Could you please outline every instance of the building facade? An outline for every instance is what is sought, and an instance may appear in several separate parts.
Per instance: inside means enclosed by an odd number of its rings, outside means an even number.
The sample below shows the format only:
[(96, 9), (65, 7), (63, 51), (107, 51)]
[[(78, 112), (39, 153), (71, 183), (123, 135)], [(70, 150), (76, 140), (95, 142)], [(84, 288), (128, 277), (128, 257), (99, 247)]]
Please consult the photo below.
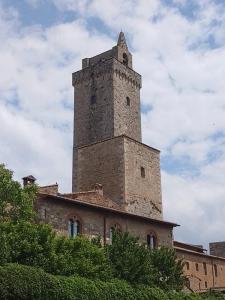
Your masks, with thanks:
[[(128, 49), (124, 34), (120, 32), (117, 45), (110, 50), (93, 57), (82, 59), (82, 69), (72, 74), (72, 84), (74, 88), (74, 133), (73, 158), (72, 193), (63, 194), (59, 193), (57, 184), (39, 188), (39, 196), (35, 204), (41, 221), (51, 224), (58, 233), (72, 237), (82, 233), (90, 238), (101, 236), (103, 243), (111, 243), (113, 227), (139, 237), (141, 242), (145, 244), (151, 249), (164, 246), (176, 249), (178, 258), (182, 258), (185, 262), (184, 272), (187, 277), (187, 285), (191, 290), (200, 292), (210, 288), (220, 288), (225, 287), (225, 258), (219, 257), (218, 247), (212, 246), (213, 255), (207, 255), (201, 247), (186, 244), (173, 241), (173, 228), (179, 225), (163, 220), (160, 165), (160, 151), (142, 143), (140, 99), (141, 77), (132, 67), (132, 56)], [(30, 176), (23, 179), (25, 183), (35, 179)]]

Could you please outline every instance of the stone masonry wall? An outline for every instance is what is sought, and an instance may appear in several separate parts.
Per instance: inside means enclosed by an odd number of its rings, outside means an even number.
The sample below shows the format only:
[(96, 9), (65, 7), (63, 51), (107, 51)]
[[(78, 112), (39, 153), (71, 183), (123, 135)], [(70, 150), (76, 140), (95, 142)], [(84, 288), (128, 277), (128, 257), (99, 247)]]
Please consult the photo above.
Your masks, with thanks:
[[(127, 205), (126, 207), (127, 211), (157, 219), (162, 219), (163, 216), (162, 211), (161, 182), (160, 167), (160, 155), (159, 151), (137, 142), (128, 138), (125, 138), (125, 200)], [(144, 168), (145, 176), (144, 179), (141, 174), (141, 168)]]
[(41, 221), (51, 224), (59, 234), (62, 234), (68, 237), (68, 223), (69, 219), (74, 218), (79, 220), (81, 224), (81, 233), (89, 237), (92, 237), (100, 235), (106, 242), (110, 242), (110, 228), (116, 224), (123, 231), (128, 231), (134, 236), (139, 236), (142, 243), (146, 243), (147, 239), (147, 234), (154, 232), (157, 238), (157, 242), (158, 246), (163, 246), (172, 247), (172, 228), (165, 224), (158, 224), (145, 220), (137, 219), (133, 217), (121, 215), (113, 212), (109, 212), (93, 207), (86, 207), (73, 203), (68, 203), (65, 201), (56, 200), (47, 198), (39, 198), (36, 204), (36, 208), (39, 214)]
[[(140, 143), (125, 136), (120, 136), (97, 143), (79, 148), (78, 149), (77, 180), (78, 185), (77, 188), (78, 191), (86, 191), (91, 190), (96, 183), (102, 184), (104, 195), (120, 205), (124, 209), (129, 212), (155, 219), (162, 219), (161, 181), (160, 172), (160, 162), (159, 151)], [(145, 168), (145, 179), (141, 175), (141, 167)]]
[(108, 61), (107, 62), (96, 65), (98, 66), (86, 68), (73, 74), (74, 96), (74, 147), (77, 147), (90, 144), (113, 136), (113, 105), (112, 100), (113, 94), (112, 87), (112, 62)]
[[(115, 60), (114, 61), (113, 84), (114, 115), (114, 136), (122, 135), (123, 134), (128, 136), (136, 140), (141, 142), (141, 124), (140, 101), (140, 92), (141, 78), (134, 78), (137, 74), (136, 72), (134, 75), (134, 71), (128, 68), (119, 62)], [(127, 104), (127, 97), (129, 98), (130, 104)]]
[(225, 242), (214, 242), (216, 243), (211, 243), (209, 244), (210, 254), (213, 255), (223, 257), (225, 258)]
[(124, 154), (123, 137), (116, 137), (118, 138), (111, 139), (94, 144), (78, 148), (77, 183), (78, 183), (77, 188), (78, 191), (86, 191), (91, 190), (96, 183), (103, 184), (103, 189), (104, 195), (114, 201), (121, 204), (123, 202), (124, 194)]

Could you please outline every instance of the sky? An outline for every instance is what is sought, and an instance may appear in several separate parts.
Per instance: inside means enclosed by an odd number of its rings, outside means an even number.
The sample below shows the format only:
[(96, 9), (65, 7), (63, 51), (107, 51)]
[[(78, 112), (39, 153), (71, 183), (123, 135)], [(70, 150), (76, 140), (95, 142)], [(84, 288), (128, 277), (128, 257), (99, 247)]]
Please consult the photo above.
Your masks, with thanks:
[(143, 85), (141, 92), (143, 142), (151, 146), (161, 150), (162, 193), (165, 219), (182, 225), (174, 231), (175, 240), (207, 246), (208, 242), (225, 240), (225, 63), (225, 0), (113, 0), (109, 1), (97, 0), (0, 0), (0, 161), (13, 171), (16, 179), (20, 181), (23, 176), (31, 174), (37, 178), (40, 186), (58, 182), (61, 192), (71, 191), (72, 157), (73, 106), (73, 91), (71, 81), (71, 73), (81, 68), (81, 58), (90, 57), (112, 48), (116, 43), (121, 28), (125, 33), (128, 44), (133, 56), (134, 69), (142, 75)]

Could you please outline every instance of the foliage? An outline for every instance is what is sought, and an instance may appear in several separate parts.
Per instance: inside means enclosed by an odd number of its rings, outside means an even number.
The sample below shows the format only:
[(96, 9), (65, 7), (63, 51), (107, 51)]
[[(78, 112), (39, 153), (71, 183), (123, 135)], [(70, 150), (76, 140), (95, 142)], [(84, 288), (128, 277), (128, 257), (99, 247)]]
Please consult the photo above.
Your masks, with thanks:
[(149, 250), (144, 247), (144, 246), (139, 244), (138, 239), (132, 236), (128, 233), (124, 233), (115, 230), (113, 233), (112, 244), (108, 246), (108, 252), (109, 258), (111, 262), (113, 273), (115, 277), (121, 279), (126, 280), (131, 283), (140, 284), (151, 284), (152, 272), (152, 267), (149, 258)]
[(30, 220), (34, 217), (33, 206), (33, 202), (36, 196), (37, 192), (37, 187), (34, 185), (29, 185), (24, 188), (22, 188), (19, 182), (13, 180), (13, 172), (5, 168), (4, 164), (0, 164), (0, 220), (11, 220), (15, 222), (19, 220)]
[(151, 264), (153, 268), (152, 277), (152, 281), (154, 285), (159, 287), (165, 290), (180, 290), (183, 288), (185, 279), (183, 275), (183, 264), (181, 260), (177, 260), (175, 250), (163, 247), (161, 248), (150, 252), (150, 256)]
[(5, 300), (31, 300), (45, 300), (49, 299), (54, 300), (75, 300), (79, 299), (84, 300), (136, 300), (142, 300), (146, 299), (157, 300), (201, 300), (199, 296), (186, 295), (181, 293), (174, 293), (168, 294), (157, 288), (151, 288), (143, 285), (133, 287), (129, 284), (120, 280), (114, 280), (107, 282), (97, 280), (93, 281), (88, 279), (76, 276), (68, 277), (50, 275), (46, 273), (41, 269), (14, 264), (10, 264), (0, 268), (0, 299)]
[(2, 247), (0, 253), (0, 264), (3, 264), (11, 262), (40, 267), (50, 273), (64, 275), (68, 276), (77, 274), (89, 278), (99, 278), (105, 280), (111, 278), (111, 271), (109, 262), (105, 253), (104, 249), (96, 246), (83, 237), (78, 237), (74, 239), (70, 239), (63, 237), (58, 237), (54, 232), (50, 226), (43, 224), (34, 224), (27, 222), (14, 223), (10, 222), (2, 222), (0, 225), (0, 239)]
[(163, 248), (151, 251), (143, 245), (141, 245), (138, 239), (133, 237), (128, 233), (124, 233), (117, 231), (113, 231), (113, 243), (108, 248), (109, 257), (112, 265), (113, 272), (115, 277), (129, 281), (130, 283), (141, 284), (146, 284), (159, 287), (165, 290), (181, 290), (184, 284), (183, 271), (183, 266), (182, 262), (176, 260), (176, 254), (173, 249)]

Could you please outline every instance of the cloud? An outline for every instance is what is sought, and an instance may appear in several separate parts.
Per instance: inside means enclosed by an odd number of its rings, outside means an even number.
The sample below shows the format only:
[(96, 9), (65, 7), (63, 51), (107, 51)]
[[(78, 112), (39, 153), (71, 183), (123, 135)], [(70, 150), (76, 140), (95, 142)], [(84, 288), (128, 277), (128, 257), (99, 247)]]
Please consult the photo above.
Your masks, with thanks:
[[(15, 7), (0, 7), (0, 40), (5, 42), (0, 43), (0, 63), (3, 76), (0, 76), (0, 121), (2, 125), (0, 132), (0, 160), (6, 162), (15, 171), (18, 178), (33, 172), (41, 184), (58, 181), (63, 190), (70, 190), (72, 149), (73, 91), (71, 85), (71, 73), (81, 68), (81, 58), (92, 56), (109, 49), (115, 44), (116, 35), (121, 28), (126, 32), (133, 55), (135, 70), (143, 75), (143, 87), (141, 93), (143, 108), (142, 119), (143, 141), (148, 144), (161, 150), (162, 164), (162, 180), (165, 218), (182, 224), (175, 237), (185, 241), (196, 243), (206, 243), (213, 238), (223, 240), (224, 219), (224, 199), (223, 176), (225, 169), (225, 103), (224, 99), (225, 91), (224, 81), (225, 67), (223, 63), (225, 56), (225, 8), (214, 1), (192, 1), (193, 7), (186, 1), (173, 1), (173, 5), (166, 5), (163, 1), (153, 0), (128, 1), (116, 0), (108, 2), (100, 0), (73, 1), (69, 0), (49, 0), (66, 21), (46, 27), (41, 24), (30, 26), (22, 25), (23, 13), (19, 14)], [(40, 10), (42, 1), (28, 1), (33, 5), (39, 5)]]

